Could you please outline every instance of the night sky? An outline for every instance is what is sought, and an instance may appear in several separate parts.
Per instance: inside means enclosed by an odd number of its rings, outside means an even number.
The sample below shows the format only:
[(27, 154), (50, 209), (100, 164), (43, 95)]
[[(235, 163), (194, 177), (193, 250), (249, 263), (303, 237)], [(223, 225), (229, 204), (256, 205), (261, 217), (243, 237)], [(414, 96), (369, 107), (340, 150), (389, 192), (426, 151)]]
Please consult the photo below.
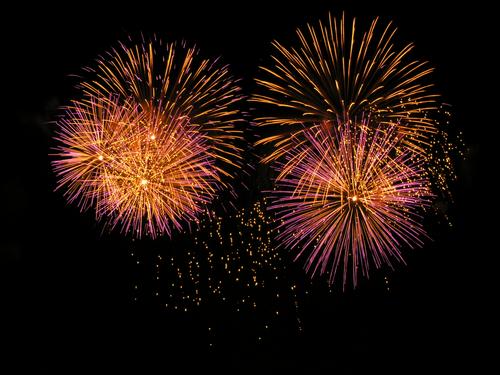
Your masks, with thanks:
[[(490, 285), (489, 258), (495, 247), (487, 244), (486, 208), (489, 204), (482, 141), (496, 125), (488, 120), (483, 77), (494, 65), (488, 53), (488, 10), (475, 3), (464, 7), (446, 6), (431, 0), (396, 6), (385, 4), (333, 1), (204, 3), (203, 7), (190, 2), (105, 6), (96, 1), (50, 8), (19, 5), (3, 15), (15, 21), (3, 34), (3, 63), (2, 85), (4, 89), (2, 138), (2, 234), (0, 238), (0, 265), (2, 325), (1, 331), (0, 374), (19, 373), (24, 369), (36, 369), (30, 373), (73, 373), (79, 370), (116, 372), (133, 369), (140, 373), (169, 373), (217, 370), (230, 373), (314, 373), (345, 374), (388, 373), (402, 374), (449, 373), (459, 370), (480, 373), (479, 367), (484, 366), (483, 337), (489, 333), (488, 314), (483, 314)], [(265, 307), (235, 312), (233, 302), (247, 292), (227, 287), (227, 304), (215, 299), (186, 311), (166, 309), (166, 298), (154, 296), (159, 287), (162, 293), (175, 275), (164, 263), (159, 280), (153, 282), (157, 256), (182, 258), (182, 242), (194, 234), (156, 240), (133, 241), (116, 233), (103, 233), (92, 212), (80, 213), (77, 207), (67, 205), (61, 193), (53, 192), (56, 180), (50, 166), (51, 136), (58, 109), (76, 95), (74, 74), (129, 35), (157, 33), (167, 40), (184, 39), (197, 45), (204, 56), (224, 58), (248, 95), (256, 88), (253, 82), (259, 64), (268, 62), (273, 38), (288, 43), (296, 43), (295, 29), (326, 18), (329, 11), (339, 17), (344, 10), (366, 25), (375, 15), (398, 26), (397, 41), (416, 43), (415, 57), (429, 60), (436, 69), (433, 79), (445, 102), (453, 106), (453, 126), (463, 131), (467, 158), (457, 161), (458, 180), (452, 184), (453, 201), (445, 205), (453, 227), (433, 219), (427, 228), (433, 239), (424, 248), (406, 253), (407, 265), (392, 272), (382, 269), (353, 290), (328, 289), (323, 278), (311, 282), (303, 275), (301, 267), (281, 252), (280, 281), (250, 295)], [(244, 180), (250, 189), (240, 188), (235, 210), (224, 214), (229, 218), (241, 209), (249, 211), (261, 197), (259, 190), (269, 187), (269, 170), (260, 166)], [(278, 307), (266, 302), (269, 295), (293, 285), (299, 289), (295, 298), (285, 292)], [(265, 270), (263, 278), (274, 276)], [(269, 318), (277, 308), (279, 315)]]

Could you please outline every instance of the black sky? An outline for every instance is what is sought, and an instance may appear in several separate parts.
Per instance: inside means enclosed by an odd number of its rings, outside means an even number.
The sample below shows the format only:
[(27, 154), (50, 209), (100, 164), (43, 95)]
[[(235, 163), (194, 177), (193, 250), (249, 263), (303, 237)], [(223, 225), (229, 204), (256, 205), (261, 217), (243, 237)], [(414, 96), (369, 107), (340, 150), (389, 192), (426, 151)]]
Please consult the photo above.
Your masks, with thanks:
[[(0, 360), (0, 373), (16, 373), (28, 366), (39, 370), (32, 373), (73, 372), (84, 367), (94, 371), (136, 368), (142, 373), (170, 373), (170, 368), (201, 369), (217, 368), (233, 373), (318, 373), (325, 370), (335, 374), (382, 373), (449, 373), (467, 368), (476, 373), (487, 357), (482, 344), (489, 331), (488, 314), (483, 315), (488, 298), (490, 254), (496, 246), (487, 245), (488, 226), (484, 202), (486, 179), (484, 140), (496, 125), (487, 121), (490, 106), (485, 91), (495, 64), (490, 55), (490, 11), (477, 2), (462, 6), (423, 1), (395, 5), (382, 2), (338, 2), (333, 0), (294, 2), (206, 2), (201, 6), (188, 1), (104, 6), (99, 1), (53, 7), (17, 5), (5, 14), (14, 21), (3, 33), (3, 78), (5, 119), (2, 131), (2, 234), (0, 241), (1, 312), (6, 312), (0, 340), (5, 342), (0, 357), (12, 359), (18, 370), (1, 371), (8, 361)], [(227, 320), (235, 332), (222, 337), (218, 350), (208, 350), (205, 340), (206, 319), (202, 314), (185, 316), (166, 314), (152, 304), (131, 304), (130, 281), (135, 271), (127, 257), (127, 240), (113, 235), (102, 235), (91, 214), (79, 214), (77, 207), (67, 206), (60, 193), (54, 193), (55, 179), (49, 166), (51, 123), (59, 107), (75, 94), (73, 74), (128, 35), (156, 32), (169, 39), (184, 39), (196, 43), (206, 56), (222, 56), (249, 94), (254, 89), (253, 78), (261, 61), (267, 61), (273, 39), (295, 43), (295, 28), (326, 17), (329, 11), (338, 16), (343, 10), (365, 22), (378, 15), (385, 21), (393, 20), (399, 30), (399, 41), (416, 43), (416, 54), (436, 67), (434, 78), (444, 100), (454, 106), (454, 126), (464, 131), (468, 159), (457, 164), (458, 180), (453, 187), (455, 202), (449, 207), (454, 228), (436, 227), (435, 241), (409, 257), (409, 266), (395, 272), (393, 293), (383, 294), (364, 283), (360, 290), (313, 301), (304, 310), (306, 330), (302, 337), (288, 336), (283, 328), (261, 345), (246, 343), (244, 323), (228, 315)]]

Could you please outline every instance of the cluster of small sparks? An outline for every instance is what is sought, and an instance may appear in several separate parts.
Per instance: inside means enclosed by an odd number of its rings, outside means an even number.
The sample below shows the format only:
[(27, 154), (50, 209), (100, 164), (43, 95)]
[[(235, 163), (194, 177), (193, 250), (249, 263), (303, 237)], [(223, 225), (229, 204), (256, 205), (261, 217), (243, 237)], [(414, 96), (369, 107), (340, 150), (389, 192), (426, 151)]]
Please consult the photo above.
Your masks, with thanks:
[(287, 47), (275, 41), (274, 67), (261, 67), (263, 77), (256, 80), (262, 91), (251, 99), (267, 107), (270, 115), (257, 119), (257, 125), (266, 133), (256, 144), (272, 146), (262, 159), (276, 168), (275, 188), (270, 197), (270, 207), (276, 214), (277, 238), (283, 246), (297, 252), (296, 258), (306, 256), (306, 269), (313, 275), (327, 273), (332, 284), (341, 270), (344, 287), (349, 276), (355, 286), (360, 275), (368, 278), (370, 265), (380, 268), (384, 264), (392, 268), (394, 260), (405, 263), (400, 249), (421, 247), (427, 236), (422, 224), (423, 216), (436, 196), (449, 197), (449, 183), (455, 178), (452, 154), (458, 150), (456, 143), (449, 141), (448, 133), (438, 116), (441, 112), (449, 116), (446, 106), (439, 105), (428, 78), (433, 69), (428, 64), (411, 59), (412, 43), (400, 49), (394, 44), (396, 30), (390, 22), (385, 28), (378, 29), (378, 19), (374, 20), (366, 32), (360, 33), (356, 30), (356, 19), (349, 23), (344, 14), (340, 20), (330, 16), (326, 24), (320, 22), (317, 27), (309, 25), (306, 32), (298, 30), (299, 43), (298, 47)]
[(173, 230), (180, 230), (192, 223), (223, 188), (230, 190), (235, 168), (241, 164), (240, 148), (237, 144), (242, 137), (237, 125), (239, 118), (235, 105), (241, 98), (238, 86), (229, 74), (227, 66), (221, 66), (218, 61), (199, 58), (197, 48), (175, 43), (165, 44), (157, 38), (130, 46), (123, 44), (98, 60), (95, 68), (86, 68), (89, 78), (81, 83), (82, 98), (70, 105), (58, 123), (56, 157), (53, 165), (59, 180), (57, 188), (66, 190), (65, 194), (69, 202), (74, 202), (83, 210), (95, 208), (97, 219), (104, 221), (111, 229), (116, 228), (135, 237), (147, 236), (154, 238), (162, 234), (172, 235)]
[[(422, 156), (424, 158), (426, 166), (424, 173), (429, 180), (433, 191), (439, 197), (444, 200), (452, 199), (451, 189), (450, 186), (457, 178), (455, 170), (455, 165), (457, 160), (461, 160), (465, 158), (464, 152), (466, 148), (461, 131), (458, 131), (451, 126), (451, 119), (452, 115), (450, 106), (446, 104), (441, 104), (436, 113), (436, 132), (429, 136), (428, 146), (426, 149), (426, 154)], [(451, 220), (447, 222), (451, 225)]]
[[(176, 249), (170, 243), (167, 255), (164, 248), (159, 249), (153, 260), (145, 260), (146, 256), (136, 249), (131, 251), (131, 255), (137, 264), (146, 263), (153, 268), (154, 280), (151, 291), (157, 303), (170, 312), (178, 311), (183, 312), (196, 311), (212, 305), (217, 305), (219, 311), (226, 309), (228, 313), (248, 314), (252, 316), (259, 315), (259, 319), (254, 322), (259, 331), (254, 335), (259, 342), (271, 328), (272, 322), (283, 314), (283, 309), (294, 309), (296, 314), (296, 329), (301, 331), (297, 285), (288, 274), (286, 257), (273, 246), (271, 226), (272, 219), (266, 212), (265, 200), (254, 202), (248, 209), (243, 208), (228, 216), (212, 210), (205, 215), (190, 235), (176, 239)], [(138, 302), (137, 295), (146, 296), (142, 287), (135, 283), (133, 290), (142, 292), (131, 297)], [(146, 269), (145, 274), (152, 273)]]

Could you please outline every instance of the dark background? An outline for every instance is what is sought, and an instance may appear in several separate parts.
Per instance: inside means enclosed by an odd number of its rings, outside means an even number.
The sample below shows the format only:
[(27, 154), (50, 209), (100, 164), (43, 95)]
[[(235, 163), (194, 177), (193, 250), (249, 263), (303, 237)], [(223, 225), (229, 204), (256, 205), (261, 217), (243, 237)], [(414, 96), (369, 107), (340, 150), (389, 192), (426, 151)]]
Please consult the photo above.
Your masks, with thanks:
[[(190, 2), (139, 3), (107, 5), (95, 1), (55, 7), (18, 5), (3, 14), (14, 23), (3, 31), (2, 59), (3, 117), (2, 136), (2, 233), (0, 240), (1, 313), (5, 313), (2, 321), (0, 367), (2, 373), (19, 373), (28, 367), (38, 370), (31, 373), (73, 373), (80, 369), (114, 372), (135, 368), (141, 373), (169, 373), (171, 369), (223, 370), (232, 373), (318, 373), (322, 371), (343, 374), (374, 373), (448, 373), (459, 370), (478, 372), (489, 356), (484, 340), (491, 335), (489, 301), (492, 297), (489, 268), (494, 247), (486, 241), (492, 221), (485, 215), (491, 204), (492, 184), (487, 180), (483, 139), (493, 139), (494, 120), (487, 121), (489, 106), (485, 87), (494, 84), (490, 12), (477, 1), (465, 6), (427, 1), (396, 5), (379, 2), (341, 2), (333, 1), (207, 3), (201, 6)], [(415, 41), (416, 55), (428, 60), (437, 68), (434, 78), (444, 100), (454, 106), (454, 126), (462, 130), (467, 147), (467, 160), (457, 162), (458, 181), (451, 187), (456, 201), (449, 207), (453, 228), (437, 225), (429, 230), (435, 241), (409, 256), (409, 266), (395, 271), (390, 294), (364, 283), (356, 290), (332, 296), (318, 292), (312, 302), (303, 305), (304, 334), (292, 335), (279, 329), (262, 344), (249, 343), (243, 322), (230, 314), (224, 315), (232, 332), (221, 335), (215, 349), (208, 349), (206, 335), (207, 316), (218, 315), (214, 309), (187, 316), (166, 313), (151, 303), (131, 303), (131, 276), (136, 271), (128, 259), (128, 241), (115, 235), (101, 234), (101, 227), (95, 224), (91, 213), (81, 215), (75, 207), (67, 206), (60, 193), (53, 193), (55, 179), (49, 164), (51, 125), (58, 108), (74, 95), (74, 73), (129, 34), (157, 32), (169, 38), (195, 42), (206, 56), (223, 56), (248, 93), (252, 91), (257, 66), (269, 57), (271, 39), (295, 43), (295, 28), (325, 18), (330, 10), (337, 16), (344, 10), (366, 24), (373, 16), (380, 15), (384, 21), (393, 20), (399, 29), (400, 42)]]

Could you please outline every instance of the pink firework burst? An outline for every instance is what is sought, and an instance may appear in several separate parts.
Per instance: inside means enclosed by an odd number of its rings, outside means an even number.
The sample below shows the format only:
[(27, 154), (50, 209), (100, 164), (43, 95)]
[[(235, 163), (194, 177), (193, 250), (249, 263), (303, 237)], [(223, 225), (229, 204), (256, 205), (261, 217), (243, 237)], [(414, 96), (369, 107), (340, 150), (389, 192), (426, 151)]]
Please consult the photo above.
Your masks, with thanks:
[(103, 220), (112, 228), (119, 227), (122, 232), (138, 237), (145, 235), (153, 238), (163, 233), (171, 235), (173, 229), (181, 230), (183, 225), (196, 219), (214, 197), (221, 186), (219, 172), (206, 146), (206, 140), (196, 125), (190, 124), (187, 116), (169, 116), (153, 110), (146, 111), (127, 102), (107, 100), (93, 100), (87, 104), (77, 103), (67, 109), (65, 115), (58, 123), (56, 158), (52, 163), (58, 179), (58, 189), (65, 187), (65, 196), (70, 203), (75, 203), (83, 210), (95, 208), (97, 219)]
[(329, 272), (329, 280), (332, 284), (341, 267), (344, 287), (350, 270), (354, 286), (357, 282), (360, 268), (363, 276), (368, 277), (370, 265), (378, 267), (385, 263), (391, 267), (393, 260), (404, 262), (400, 251), (404, 247), (421, 247), (427, 235), (422, 225), (420, 213), (429, 205), (432, 196), (428, 187), (428, 182), (422, 173), (422, 159), (405, 146), (395, 127), (373, 126), (369, 118), (351, 122), (327, 121), (304, 130), (304, 138), (292, 137), (294, 144), (278, 167), (280, 172), (276, 180), (276, 188), (271, 197), (272, 203), (270, 209), (275, 211), (278, 221), (278, 239), (283, 246), (299, 251), (296, 257), (307, 256), (306, 270), (312, 274)]

